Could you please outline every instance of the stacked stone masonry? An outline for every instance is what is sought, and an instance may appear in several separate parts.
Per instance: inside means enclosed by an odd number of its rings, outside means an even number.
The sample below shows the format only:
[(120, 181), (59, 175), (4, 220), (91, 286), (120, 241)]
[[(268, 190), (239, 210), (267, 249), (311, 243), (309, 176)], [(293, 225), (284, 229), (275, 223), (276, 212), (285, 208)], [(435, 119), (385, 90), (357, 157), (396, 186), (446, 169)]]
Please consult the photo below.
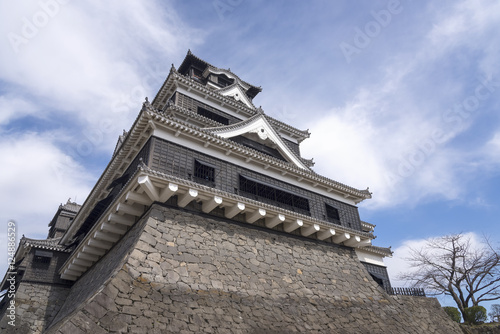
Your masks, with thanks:
[[(70, 288), (39, 283), (22, 282), (17, 289), (15, 301), (16, 308), (13, 314), (14, 318), (4, 317), (0, 323), (0, 333), (18, 333), (22, 334), (43, 333), (44, 328), (51, 323), (59, 311), (69, 292)], [(14, 319), (15, 327), (7, 324)], [(8, 309), (6, 315), (10, 314)]]
[(389, 296), (372, 280), (364, 267), (357, 259), (352, 249), (298, 237), (291, 237), (277, 232), (155, 204), (145, 215), (111, 251), (76, 282), (56, 318), (45, 332), (52, 333), (288, 333), (461, 333), (460, 328), (447, 317), (435, 299)]

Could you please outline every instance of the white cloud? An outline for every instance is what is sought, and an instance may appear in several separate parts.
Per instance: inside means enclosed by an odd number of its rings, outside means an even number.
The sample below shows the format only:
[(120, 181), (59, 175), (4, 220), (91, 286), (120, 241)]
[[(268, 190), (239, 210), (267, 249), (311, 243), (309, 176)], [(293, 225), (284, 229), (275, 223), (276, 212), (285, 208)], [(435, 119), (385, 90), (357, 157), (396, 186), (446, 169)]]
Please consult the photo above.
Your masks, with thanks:
[(83, 129), (100, 129), (104, 137), (98, 148), (110, 152), (121, 129), (128, 129), (146, 96), (152, 97), (170, 70), (170, 62), (157, 63), (157, 59), (180, 59), (188, 48), (200, 43), (203, 33), (186, 26), (176, 15), (168, 3), (127, 1), (89, 2), (69, 2), (65, 4), (58, 0), (46, 0), (32, 3), (1, 3), (0, 11), (10, 14), (0, 24), (0, 34), (10, 37), (0, 39), (0, 71), (3, 80), (19, 92), (37, 98), (45, 112), (54, 115), (62, 113), (80, 122)]
[[(429, 44), (422, 54), (428, 55), (433, 54), (436, 56), (444, 56), (451, 51), (460, 47), (464, 47), (470, 50), (477, 50), (481, 52), (481, 58), (479, 62), (479, 67), (485, 74), (498, 73), (498, 54), (499, 48), (498, 43), (491, 43), (491, 37), (497, 29), (498, 22), (500, 19), (500, 3), (494, 0), (484, 1), (473, 0), (475, 1), (463, 1), (455, 3), (453, 7), (442, 10), (438, 8), (434, 8), (434, 12), (437, 17), (437, 21), (429, 32), (427, 36)], [(439, 3), (435, 5), (439, 8)]]
[(65, 203), (68, 197), (81, 202), (85, 199), (96, 177), (89, 174), (70, 157), (61, 152), (54, 144), (58, 134), (45, 134), (41, 136), (34, 133), (28, 133), (21, 136), (3, 137), (0, 142), (0, 156), (2, 156), (2, 173), (0, 173), (0, 201), (1, 205), (0, 212), (0, 221), (4, 223), (11, 219), (17, 221), (19, 232), (46, 238), (47, 225), (61, 203)]
[[(0, 176), (0, 221), (5, 225), (11, 218), (17, 222), (19, 239), (23, 234), (33, 238), (45, 238), (48, 231), (47, 225), (60, 205), (70, 197), (81, 204), (99, 175), (91, 175), (74, 158), (92, 159), (102, 151), (111, 152), (122, 129), (128, 129), (135, 118), (145, 97), (154, 95), (168, 73), (171, 59), (182, 59), (187, 49), (200, 43), (205, 33), (187, 26), (177, 16), (170, 3), (155, 1), (141, 2), (125, 0), (75, 2), (59, 0), (44, 0), (27, 2), (0, 2), (0, 12), (4, 13), (0, 25), (0, 73), (0, 126), (0, 155), (2, 159), (2, 172)], [(26, 116), (35, 116), (40, 122), (35, 124), (23, 122)], [(5, 231), (0, 231), (0, 250), (5, 248)], [(32, 126), (37, 132), (18, 133), (26, 130), (23, 125)], [(18, 120), (16, 128), (12, 129), (13, 120)]]
[(17, 242), (23, 234), (30, 238), (45, 239), (48, 232), (48, 224), (56, 212), (59, 204), (64, 203), (69, 199), (82, 203), (96, 180), (96, 176), (90, 174), (81, 166), (55, 146), (55, 142), (61, 140), (61, 132), (40, 134), (32, 133), (26, 133), (22, 135), (3, 135), (0, 139), (0, 156), (2, 156), (2, 172), (0, 176), (0, 225), (4, 227), (0, 231), (0, 272), (5, 272), (7, 264), (7, 223), (12, 220), (16, 223)]
[(29, 102), (23, 99), (11, 96), (0, 96), (0, 125), (7, 124), (12, 121), (16, 119), (22, 118), (29, 115), (33, 115), (37, 112), (37, 108)]
[[(441, 236), (435, 236), (424, 239), (409, 240), (405, 241), (398, 247), (393, 250), (394, 254), (392, 258), (386, 258), (384, 261), (387, 266), (388, 271), (392, 285), (402, 287), (409, 286), (408, 282), (399, 279), (401, 274), (411, 273), (414, 269), (410, 265), (407, 259), (411, 258), (411, 249), (415, 250), (426, 249), (426, 246), (429, 240), (434, 238), (438, 238)], [(472, 249), (479, 248), (481, 244), (481, 239), (475, 232), (461, 233), (465, 239), (470, 238)]]
[(500, 131), (496, 133), (495, 133), (493, 137), (487, 142), (486, 147), (486, 151), (489, 152), (495, 157), (493, 158), (499, 159), (496, 161), (500, 162)]
[[(382, 93), (383, 89), (372, 91), (374, 98), (363, 93), (351, 104), (340, 110), (333, 111), (327, 116), (310, 123), (311, 137), (302, 144), (304, 156), (314, 157), (318, 167), (317, 171), (338, 181), (363, 189), (369, 186), (375, 197), (366, 204), (370, 206), (393, 206), (407, 201), (411, 198), (414, 203), (428, 195), (439, 195), (454, 199), (460, 192), (454, 181), (454, 164), (461, 159), (443, 145), (443, 136), (434, 135), (439, 120), (405, 106), (397, 109), (398, 102), (383, 100), (394, 92)], [(396, 106), (391, 108), (390, 103)]]
[[(353, 95), (353, 100), (339, 108), (325, 112), (319, 119), (308, 121), (307, 126), (312, 133), (311, 138), (302, 144), (304, 156), (313, 157), (317, 163), (317, 171), (341, 182), (363, 189), (368, 185), (374, 193), (374, 199), (365, 203), (370, 207), (386, 207), (406, 203), (416, 205), (422, 200), (437, 197), (449, 200), (457, 199), (464, 194), (469, 176), (463, 172), (474, 167), (467, 159), (483, 159), (476, 154), (458, 147), (452, 142), (457, 136), (469, 130), (476, 119), (481, 116), (479, 112), (487, 102), (496, 98), (496, 93), (483, 87), (480, 93), (485, 93), (486, 98), (476, 99), (478, 88), (483, 83), (477, 78), (487, 76), (496, 83), (499, 64), (497, 56), (493, 57), (495, 50), (490, 47), (491, 41), (482, 35), (491, 36), (487, 32), (496, 26), (500, 13), (496, 2), (461, 2), (445, 13), (428, 11), (430, 15), (436, 15), (433, 26), (418, 27), (421, 31), (421, 39), (413, 41), (412, 52), (398, 53), (396, 49), (383, 68), (384, 76), (365, 82)], [(442, 61), (458, 53), (464, 46), (469, 50), (481, 50), (481, 55), (474, 54), (481, 66), (477, 67), (475, 63), (466, 63), (467, 70), (443, 67)], [(474, 78), (457, 79), (457, 70), (476, 74)], [(479, 101), (470, 112), (463, 105), (472, 101)], [(459, 111), (454, 109), (456, 105), (463, 106)]]

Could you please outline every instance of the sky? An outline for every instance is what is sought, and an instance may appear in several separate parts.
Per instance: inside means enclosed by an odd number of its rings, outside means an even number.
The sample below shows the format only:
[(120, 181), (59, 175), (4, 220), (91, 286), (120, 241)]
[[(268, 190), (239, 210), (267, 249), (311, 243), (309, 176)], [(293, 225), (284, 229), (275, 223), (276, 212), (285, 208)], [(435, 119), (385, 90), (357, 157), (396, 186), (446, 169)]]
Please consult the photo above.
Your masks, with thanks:
[[(414, 1), (409, 0), (309, 1), (268, 0), (146, 1), (117, 0), (103, 1), (38, 0), (40, 1), (0, 2), (0, 190), (0, 249), (6, 249), (7, 222), (15, 220), (18, 237), (46, 238), (48, 225), (60, 205), (70, 199), (82, 203), (109, 161), (119, 134), (130, 128), (146, 97), (153, 98), (173, 65), (179, 67), (189, 48), (195, 55), (218, 67), (228, 68), (244, 80), (263, 89), (253, 102), (267, 114), (301, 129), (309, 129), (312, 136), (301, 144), (301, 153), (306, 158), (315, 158), (315, 172), (360, 189), (369, 188), (374, 197), (359, 204), (361, 219), (376, 225), (374, 245), (392, 247), (394, 258), (385, 260), (394, 285), (401, 285), (397, 278), (399, 272), (407, 270), (405, 260), (410, 246), (423, 244), (428, 238), (457, 233), (469, 233), (478, 237), (488, 235), (498, 245), (500, 238), (497, 218), (500, 214), (500, 38), (500, 2), (492, 0)], [(6, 256), (0, 256), (0, 269), (6, 267)]]

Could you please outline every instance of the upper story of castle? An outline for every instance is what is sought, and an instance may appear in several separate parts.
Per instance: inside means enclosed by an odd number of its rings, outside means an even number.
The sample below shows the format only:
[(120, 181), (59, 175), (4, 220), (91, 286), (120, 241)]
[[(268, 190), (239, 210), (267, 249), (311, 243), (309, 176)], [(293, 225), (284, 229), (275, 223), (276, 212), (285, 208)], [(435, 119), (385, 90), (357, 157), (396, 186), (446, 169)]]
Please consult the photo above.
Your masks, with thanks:
[(63, 278), (75, 280), (110, 249), (148, 209), (155, 202), (210, 214), (283, 232), (317, 239), (359, 249), (370, 249), (381, 256), (390, 255), (371, 246), (373, 227), (360, 220), (356, 204), (371, 197), (370, 191), (357, 189), (317, 174), (311, 169), (312, 161), (301, 157), (300, 143), (310, 136), (308, 130), (301, 130), (268, 116), (261, 108), (256, 108), (251, 101), (262, 89), (242, 80), (229, 70), (217, 68), (189, 53), (177, 70), (173, 65), (164, 83), (151, 103), (147, 99), (130, 130), (120, 136), (113, 157), (61, 240), (61, 244), (76, 248), (61, 272)]
[[(268, 115), (259, 107), (253, 106), (253, 98), (263, 89), (244, 81), (228, 69), (222, 69), (205, 62), (188, 51), (187, 55), (177, 70), (173, 65), (170, 73), (151, 104), (146, 103), (145, 108), (152, 114), (160, 115), (171, 122), (176, 128), (175, 137), (183, 137), (178, 140), (162, 133), (161, 129), (156, 129), (154, 134), (185, 146), (195, 142), (203, 146), (195, 149), (220, 157), (224, 160), (230, 158), (240, 158), (235, 163), (241, 164), (265, 174), (274, 174), (273, 177), (286, 176), (286, 181), (324, 193), (328, 196), (333, 195), (338, 200), (354, 205), (372, 196), (368, 190), (359, 190), (329, 179), (315, 173), (311, 168), (314, 164), (312, 159), (301, 157), (300, 143), (311, 135), (309, 131), (295, 128)], [(160, 116), (154, 118), (160, 121)], [(224, 155), (220, 156), (221, 149)]]
[(171, 117), (225, 138), (234, 141), (258, 151), (266, 155), (291, 163), (300, 168), (307, 169), (313, 165), (312, 160), (303, 159), (300, 155), (299, 144), (311, 134), (306, 130), (301, 130), (284, 123), (265, 114), (261, 107), (257, 108), (253, 105), (253, 99), (262, 89), (244, 81), (229, 70), (218, 68), (200, 59), (189, 52), (177, 71), (173, 66), (169, 75), (152, 103), (152, 107), (158, 110), (165, 111)]

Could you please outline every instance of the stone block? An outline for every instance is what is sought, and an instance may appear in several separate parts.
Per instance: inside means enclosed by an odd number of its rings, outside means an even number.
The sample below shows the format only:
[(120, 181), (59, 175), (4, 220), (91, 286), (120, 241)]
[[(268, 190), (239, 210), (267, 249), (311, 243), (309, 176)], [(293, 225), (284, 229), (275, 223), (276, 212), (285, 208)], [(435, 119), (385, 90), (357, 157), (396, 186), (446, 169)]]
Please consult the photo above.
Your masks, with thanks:
[(84, 310), (88, 312), (88, 313), (92, 315), (98, 320), (105, 316), (108, 310), (102, 306), (96, 301), (94, 300), (85, 306)]

